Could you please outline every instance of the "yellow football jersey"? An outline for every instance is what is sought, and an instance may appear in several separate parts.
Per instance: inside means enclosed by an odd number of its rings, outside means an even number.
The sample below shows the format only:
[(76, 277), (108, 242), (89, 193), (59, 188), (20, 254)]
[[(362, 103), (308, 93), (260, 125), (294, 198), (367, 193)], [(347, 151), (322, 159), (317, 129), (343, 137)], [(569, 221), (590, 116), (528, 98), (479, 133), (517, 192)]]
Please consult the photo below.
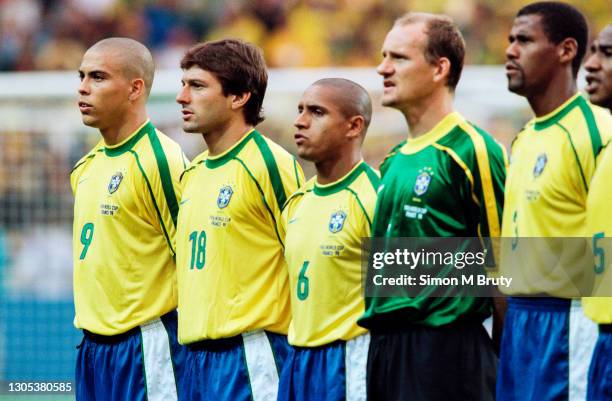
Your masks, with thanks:
[(182, 176), (183, 192), (177, 228), (177, 261), (179, 292), (179, 341), (184, 344), (206, 339), (224, 338), (255, 329), (262, 329), (285, 334), (290, 320), (289, 296), (286, 267), (278, 224), (281, 217), (281, 209), (287, 198), (304, 182), (302, 170), (290, 154), (255, 130), (251, 130), (237, 143), (221, 155), (210, 157), (207, 151), (198, 156)]
[[(574, 245), (562, 250), (566, 243), (550, 241), (553, 253), (542, 252), (543, 241), (521, 239), (527, 237), (586, 237), (586, 201), (591, 179), (595, 170), (597, 157), (602, 147), (612, 135), (612, 119), (608, 111), (591, 104), (580, 94), (576, 94), (562, 105), (547, 115), (533, 119), (518, 135), (513, 144), (505, 191), (505, 203), (502, 226), (502, 236), (511, 238), (502, 249), (501, 273), (514, 277), (509, 294), (546, 294), (564, 297), (576, 296), (576, 288), (582, 288), (582, 272), (577, 267), (584, 261), (586, 246)], [(519, 255), (529, 255), (529, 267), (516, 266)], [(554, 267), (543, 260), (562, 253), (562, 257)]]
[(75, 326), (102, 335), (120, 334), (138, 325), (175, 309), (177, 305), (177, 294), (174, 255), (174, 235), (180, 195), (179, 178), (187, 163), (179, 145), (158, 130), (148, 121), (117, 146), (105, 146), (101, 140), (93, 150), (77, 163), (70, 176), (75, 201), (73, 235)]
[(288, 336), (289, 344), (310, 347), (323, 345), (338, 340), (349, 340), (367, 331), (357, 325), (357, 320), (364, 312), (364, 302), (361, 283), (361, 239), (369, 236), (376, 202), (376, 192), (379, 181), (378, 174), (368, 165), (362, 161), (340, 180), (326, 185), (316, 184), (316, 176), (291, 197), (283, 212), (283, 227), (285, 232), (285, 255), (288, 266), (292, 316)]
[(612, 276), (612, 214), (610, 210), (610, 202), (612, 198), (612, 146), (608, 145), (602, 153), (602, 157), (592, 181), (587, 201), (587, 230), (592, 239), (593, 253), (595, 257), (594, 263), (595, 283), (593, 295), (602, 295), (602, 297), (594, 298), (583, 298), (583, 306), (586, 315), (596, 322), (602, 324), (612, 324)]

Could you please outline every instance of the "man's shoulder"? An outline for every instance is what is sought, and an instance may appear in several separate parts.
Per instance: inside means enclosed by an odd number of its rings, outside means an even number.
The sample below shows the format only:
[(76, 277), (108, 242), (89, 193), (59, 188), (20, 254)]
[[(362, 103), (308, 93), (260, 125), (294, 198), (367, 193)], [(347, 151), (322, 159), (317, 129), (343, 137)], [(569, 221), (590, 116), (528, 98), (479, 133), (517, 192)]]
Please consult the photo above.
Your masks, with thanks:
[(475, 166), (479, 159), (482, 160), (485, 158), (490, 161), (497, 158), (501, 163), (505, 159), (503, 146), (489, 133), (477, 125), (472, 123), (468, 119), (460, 122), (450, 134), (442, 138), (438, 143), (448, 148), (463, 162), (470, 168)]

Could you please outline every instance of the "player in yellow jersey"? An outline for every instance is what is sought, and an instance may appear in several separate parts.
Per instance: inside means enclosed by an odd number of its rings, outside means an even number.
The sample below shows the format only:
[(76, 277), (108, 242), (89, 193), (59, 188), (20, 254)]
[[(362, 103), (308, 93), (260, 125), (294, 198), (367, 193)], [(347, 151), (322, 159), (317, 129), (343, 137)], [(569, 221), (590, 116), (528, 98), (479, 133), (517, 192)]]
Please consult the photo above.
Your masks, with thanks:
[(357, 325), (357, 319), (364, 313), (364, 302), (361, 285), (361, 239), (370, 235), (379, 178), (376, 172), (362, 160), (361, 147), (371, 118), (372, 108), (368, 93), (360, 86), (351, 81), (338, 78), (318, 80), (304, 92), (298, 106), (298, 116), (294, 124), (297, 129), (295, 136), (299, 156), (315, 164), (317, 174), (289, 199), (283, 211), (283, 227), (285, 243), (285, 255), (288, 265), (292, 315), (288, 335), (289, 343), (293, 346), (280, 381), (278, 400), (289, 401), (327, 400), (334, 401), (366, 399), (366, 367), (369, 336), (366, 330)]
[[(589, 372), (587, 397), (587, 401), (612, 400), (612, 388), (609, 377), (612, 367), (612, 265), (610, 257), (612, 253), (612, 214), (608, 205), (612, 196), (612, 147), (608, 144), (602, 152), (601, 160), (592, 181), (587, 201), (587, 235), (591, 235), (595, 260), (594, 269), (596, 277), (594, 295), (601, 295), (596, 298), (583, 298), (585, 314), (599, 325), (599, 334)], [(612, 24), (608, 24), (591, 45), (591, 53), (584, 65), (587, 72), (587, 91), (593, 103), (605, 107), (612, 113)]]
[(182, 107), (184, 131), (202, 135), (208, 147), (207, 151), (196, 157), (182, 177), (183, 192), (177, 228), (177, 261), (179, 292), (179, 341), (188, 345), (184, 395), (188, 401), (207, 400), (274, 400), (277, 394), (279, 372), (289, 348), (286, 337), (290, 316), (288, 278), (283, 253), (284, 244), (279, 232), (281, 209), (286, 200), (304, 181), (302, 170), (289, 153), (256, 130), (255, 126), (263, 120), (261, 109), (267, 84), (267, 73), (261, 50), (255, 46), (238, 40), (223, 40), (196, 45), (188, 50), (181, 62), (183, 72), (182, 87), (176, 99)]
[(70, 178), (75, 200), (73, 234), (75, 326), (84, 330), (84, 338), (79, 348), (76, 373), (76, 400), (110, 400), (115, 401), (176, 400), (181, 371), (185, 350), (177, 341), (177, 293), (174, 238), (180, 193), (179, 178), (185, 166), (185, 158), (178, 144), (157, 130), (147, 117), (145, 106), (153, 82), (154, 66), (151, 54), (142, 44), (128, 38), (110, 38), (98, 42), (85, 53), (79, 71), (81, 81), (78, 91), (78, 103), (84, 124), (99, 129), (103, 139), (72, 169)]
[[(576, 77), (586, 49), (588, 34), (587, 24), (582, 14), (570, 5), (554, 2), (539, 2), (523, 7), (518, 13), (509, 36), (510, 43), (506, 51), (506, 69), (509, 90), (527, 98), (535, 116), (518, 135), (513, 144), (510, 168), (508, 174), (501, 236), (512, 238), (512, 247), (502, 247), (502, 275), (516, 257), (539, 240), (527, 237), (586, 237), (586, 202), (598, 155), (612, 133), (611, 117), (607, 111), (591, 104), (577, 92)], [(521, 264), (508, 273), (514, 282), (508, 295), (523, 295), (510, 297), (503, 333), (497, 389), (497, 401), (514, 401), (585, 400), (587, 371), (596, 336), (595, 325), (583, 314), (578, 293), (571, 289), (585, 287), (582, 278), (588, 276), (582, 261), (588, 255), (585, 247), (568, 247), (556, 253), (567, 269), (563, 274), (556, 274), (539, 254), (534, 253), (531, 263)]]

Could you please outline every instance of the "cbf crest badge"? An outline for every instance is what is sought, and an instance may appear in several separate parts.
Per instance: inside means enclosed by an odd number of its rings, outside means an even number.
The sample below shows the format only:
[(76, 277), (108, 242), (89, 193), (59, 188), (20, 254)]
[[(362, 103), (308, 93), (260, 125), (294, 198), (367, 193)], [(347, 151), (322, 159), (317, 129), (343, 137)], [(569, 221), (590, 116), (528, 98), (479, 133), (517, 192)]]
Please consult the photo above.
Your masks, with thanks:
[(534, 178), (535, 178), (539, 177), (542, 173), (546, 165), (547, 161), (547, 156), (544, 152), (537, 157), (535, 165), (533, 169), (533, 174)]
[(426, 167), (419, 170), (419, 174), (416, 179), (413, 190), (418, 197), (426, 193), (428, 189), (433, 175), (433, 171), (430, 167)]
[(342, 230), (346, 219), (347, 215), (345, 212), (341, 211), (337, 211), (332, 214), (329, 222), (328, 227), (331, 233), (336, 233)]
[(232, 190), (231, 186), (225, 186), (220, 189), (220, 191), (217, 200), (217, 206), (221, 209), (227, 207), (230, 201), (233, 194), (233, 190)]
[(112, 194), (117, 191), (121, 182), (122, 182), (123, 176), (121, 172), (116, 172), (111, 178), (109, 183), (108, 186), (108, 190), (110, 194)]

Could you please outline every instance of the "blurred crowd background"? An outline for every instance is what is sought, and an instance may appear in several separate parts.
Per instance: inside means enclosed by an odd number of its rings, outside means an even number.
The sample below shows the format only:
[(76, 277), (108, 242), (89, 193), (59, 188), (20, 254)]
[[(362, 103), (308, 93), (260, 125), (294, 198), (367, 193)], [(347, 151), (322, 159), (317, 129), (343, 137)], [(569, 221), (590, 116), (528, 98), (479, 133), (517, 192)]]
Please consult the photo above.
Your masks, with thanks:
[[(72, 380), (75, 348), (81, 334), (72, 327), (72, 254), (71, 245), (72, 197), (68, 177), (73, 164), (100, 139), (98, 131), (82, 126), (75, 101), (78, 78), (76, 72), (86, 48), (108, 36), (130, 36), (147, 45), (152, 51), (159, 70), (177, 69), (182, 53), (195, 42), (236, 36), (262, 47), (269, 67), (274, 68), (264, 106), (268, 118), (259, 129), (294, 153), (292, 124), (300, 94), (314, 80), (307, 67), (362, 67), (355, 76), (368, 72), (364, 82), (373, 97), (375, 117), (364, 146), (365, 159), (375, 167), (393, 145), (406, 137), (407, 128), (400, 114), (380, 106), (380, 81), (373, 69), (380, 59), (380, 46), (394, 19), (409, 10), (446, 13), (456, 20), (467, 42), (467, 65), (503, 65), (508, 33), (517, 10), (529, 1), (519, 0), (251, 0), (133, 0), (0, 0), (0, 380)], [(507, 146), (521, 126), (531, 117), (525, 101), (506, 92), (503, 68), (466, 70), (457, 92), (457, 108)], [(182, 133), (179, 108), (173, 100), (180, 81), (176, 75), (157, 74), (156, 81), (167, 89), (153, 92), (149, 107), (153, 123), (182, 144), (190, 159), (204, 149), (202, 137)], [(612, 20), (610, 0), (570, 1), (588, 16), (592, 36)], [(56, 79), (66, 90), (48, 96), (35, 94)], [(20, 79), (15, 95), (3, 96), (3, 85)], [(27, 72), (64, 71), (37, 78)], [(339, 75), (341, 70), (311, 70), (324, 74)], [(314, 174), (311, 165), (302, 162), (308, 176)]]
[[(393, 20), (406, 11), (415, 10), (446, 13), (454, 18), (461, 28), (467, 43), (467, 64), (502, 64), (508, 29), (517, 10), (526, 2), (521, 0), (227, 0), (26, 0), (0, 0), (0, 71), (58, 70), (77, 68), (84, 51), (99, 39), (110, 36), (128, 36), (139, 40), (153, 49), (159, 68), (174, 68), (183, 51), (194, 42), (230, 36), (243, 38), (263, 47), (269, 67), (366, 66), (375, 65), (379, 59), (379, 49), (385, 34)], [(610, 0), (573, 1), (585, 14), (595, 32), (610, 20)]]

